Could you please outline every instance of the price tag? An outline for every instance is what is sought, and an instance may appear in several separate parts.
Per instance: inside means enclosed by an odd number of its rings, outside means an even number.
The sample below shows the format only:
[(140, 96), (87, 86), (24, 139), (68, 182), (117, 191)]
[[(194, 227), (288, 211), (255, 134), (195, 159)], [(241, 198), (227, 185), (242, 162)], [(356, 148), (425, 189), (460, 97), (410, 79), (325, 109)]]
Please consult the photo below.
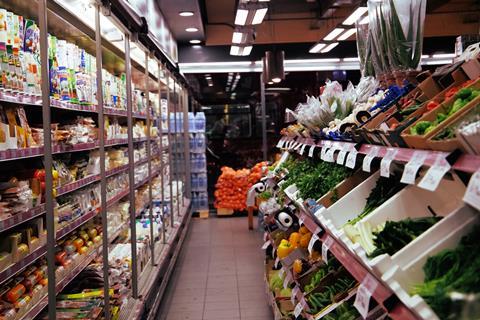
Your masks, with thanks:
[(427, 153), (422, 151), (414, 151), (413, 155), (409, 162), (405, 165), (403, 174), (401, 180), (402, 183), (409, 184), (414, 184), (415, 182), (416, 175), (418, 171), (422, 166), (427, 156)]
[(380, 166), (380, 175), (388, 178), (390, 175), (390, 167), (392, 162), (395, 158), (396, 154), (398, 153), (398, 149), (394, 148), (396, 149), (389, 148), (387, 151), (386, 155), (382, 158)]
[(278, 257), (277, 256), (274, 263), (274, 267), (277, 268), (278, 268), (278, 265), (280, 261), (280, 258)]
[(294, 310), (294, 314), (295, 318), (298, 318), (301, 314), (303, 310), (303, 306), (301, 302), (299, 302), (296, 306)]
[(369, 311), (369, 304), (372, 294), (375, 290), (379, 283), (368, 273), (358, 288), (355, 299), (354, 306), (365, 320), (367, 316)]
[(266, 232), (264, 232), (263, 238), (264, 242), (267, 241), (268, 237), (268, 233)]
[(290, 272), (286, 272), (286, 274), (283, 284), (284, 289), (287, 289), (292, 280), (292, 276)]
[(345, 165), (348, 169), (349, 168), (353, 169), (355, 167), (357, 155), (358, 155), (358, 153), (355, 149), (349, 152)]
[(321, 160), (325, 161), (326, 154), (328, 150), (328, 147), (327, 146), (323, 146), (321, 150), (320, 157)]
[(271, 240), (269, 240), (265, 242), (262, 247), (262, 250), (266, 250), (269, 246), (271, 244)]
[(327, 237), (323, 243), (322, 246), (322, 258), (325, 263), (328, 263), (328, 252), (330, 248), (333, 243), (334, 239), (329, 236), (327, 236)]
[(292, 149), (294, 149), (294, 147), (296, 144), (296, 142), (292, 140), (289, 145), (289, 147), (290, 151)]
[(330, 162), (335, 162), (334, 158), (334, 154), (337, 149), (334, 147), (330, 148), (326, 153), (325, 157), (325, 161)]
[(437, 158), (434, 164), (427, 172), (418, 185), (420, 187), (427, 190), (432, 191), (436, 190), (443, 177), (451, 168), (451, 167), (443, 156)]
[(311, 145), (309, 151), (308, 155), (309, 157), (313, 157), (313, 154), (315, 149), (315, 145)]
[(369, 151), (369, 152), (365, 157), (363, 161), (362, 170), (366, 172), (371, 172), (371, 164), (374, 158), (378, 155), (379, 149), (380, 148), (376, 146), (372, 146)]
[(294, 306), (295, 302), (296, 297), (300, 290), (298, 286), (296, 284), (295, 287), (292, 289), (291, 294), (291, 301)]
[(285, 272), (286, 272), (284, 268), (282, 267), (279, 272), (279, 277), (282, 278), (284, 276)]
[(350, 145), (346, 144), (345, 144), (340, 151), (337, 156), (336, 162), (340, 165), (343, 165), (345, 161), (345, 159), (350, 148)]
[(300, 226), (304, 224), (305, 218), (305, 217), (302, 213), (301, 216), (299, 218), (299, 222)]
[(296, 146), (295, 145), (295, 150), (297, 150), (298, 151), (302, 145), (302, 144), (298, 142)]
[(479, 169), (471, 176), (466, 192), (463, 199), (464, 202), (472, 206), (478, 210), (480, 210), (480, 169)]
[(313, 234), (309, 242), (308, 247), (308, 251), (311, 255), (315, 242), (316, 242), (320, 239), (319, 238), (317, 234)]
[(304, 144), (303, 144), (300, 149), (299, 154), (302, 155), (304, 154), (306, 146), (308, 145)]

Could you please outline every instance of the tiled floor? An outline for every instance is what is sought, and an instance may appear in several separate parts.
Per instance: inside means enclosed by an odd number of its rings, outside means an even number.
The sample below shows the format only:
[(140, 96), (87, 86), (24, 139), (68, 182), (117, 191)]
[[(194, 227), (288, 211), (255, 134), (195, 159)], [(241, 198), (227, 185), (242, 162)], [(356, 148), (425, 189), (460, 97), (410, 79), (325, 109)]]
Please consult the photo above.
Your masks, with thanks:
[(246, 218), (211, 218), (205, 220), (193, 219), (189, 233), (178, 261), (158, 315), (156, 319), (167, 320), (268, 320), (274, 319), (266, 301), (263, 276), (264, 272), (264, 257), (261, 249), (262, 241), (262, 233), (248, 230)]

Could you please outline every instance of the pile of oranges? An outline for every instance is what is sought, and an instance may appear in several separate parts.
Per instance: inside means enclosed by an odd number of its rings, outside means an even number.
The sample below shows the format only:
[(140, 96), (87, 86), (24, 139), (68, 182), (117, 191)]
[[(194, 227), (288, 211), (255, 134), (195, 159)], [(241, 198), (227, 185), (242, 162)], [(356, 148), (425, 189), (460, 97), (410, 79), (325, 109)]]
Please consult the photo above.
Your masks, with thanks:
[(215, 186), (216, 190), (214, 194), (215, 196), (215, 208), (222, 208), (231, 209), (237, 211), (241, 211), (246, 209), (246, 200), (248, 191), (252, 185), (258, 182), (263, 175), (268, 164), (267, 162), (259, 162), (251, 169), (245, 169), (235, 170), (229, 167), (222, 167), (221, 169), (222, 173), (219, 178)]

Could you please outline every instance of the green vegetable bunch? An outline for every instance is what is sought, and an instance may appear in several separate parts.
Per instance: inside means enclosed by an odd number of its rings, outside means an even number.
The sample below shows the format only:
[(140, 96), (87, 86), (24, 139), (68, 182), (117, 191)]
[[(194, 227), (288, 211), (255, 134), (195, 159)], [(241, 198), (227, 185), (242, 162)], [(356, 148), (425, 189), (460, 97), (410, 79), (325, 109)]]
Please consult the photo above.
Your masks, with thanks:
[(322, 319), (327, 320), (355, 320), (360, 318), (360, 315), (357, 310), (352, 304), (348, 302), (344, 302), (333, 311), (329, 314), (325, 315)]
[(342, 277), (337, 278), (334, 283), (330, 285), (323, 288), (322, 292), (318, 292), (309, 294), (307, 299), (309, 303), (310, 309), (310, 314), (316, 314), (335, 301), (335, 297), (339, 294), (347, 291), (351, 288), (354, 287), (357, 282), (351, 275), (347, 275)]
[(317, 287), (325, 276), (331, 272), (332, 272), (338, 269), (340, 265), (336, 259), (332, 258), (328, 264), (322, 264), (316, 272), (312, 277), (309, 284), (305, 285), (303, 291), (307, 293), (311, 291)]
[(471, 233), (462, 238), (458, 246), (454, 249), (447, 249), (429, 258), (423, 268), (425, 275), (424, 283), (415, 287), (412, 294), (420, 294), (436, 313), (440, 319), (461, 319), (461, 305), (452, 301), (449, 296), (450, 292), (471, 293), (480, 293), (480, 226), (475, 226)]
[(373, 232), (375, 250), (368, 256), (371, 258), (387, 253), (391, 256), (393, 255), (428, 229), (440, 220), (443, 217), (423, 217), (414, 219), (409, 218), (399, 221), (387, 221), (382, 231), (378, 232)]
[(354, 225), (386, 201), (392, 196), (401, 190), (405, 185), (400, 182), (401, 177), (396, 171), (393, 175), (388, 178), (383, 177), (379, 177), (375, 186), (370, 193), (367, 199), (366, 204), (363, 210), (356, 218), (346, 222), (351, 225)]

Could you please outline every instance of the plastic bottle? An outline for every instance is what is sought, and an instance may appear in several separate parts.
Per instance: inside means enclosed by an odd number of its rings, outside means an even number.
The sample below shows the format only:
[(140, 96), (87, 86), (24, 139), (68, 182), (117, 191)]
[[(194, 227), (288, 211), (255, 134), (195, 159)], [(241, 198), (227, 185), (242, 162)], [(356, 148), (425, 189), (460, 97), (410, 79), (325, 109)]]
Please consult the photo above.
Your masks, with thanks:
[(195, 117), (195, 131), (198, 132), (205, 132), (205, 124), (206, 120), (205, 115), (203, 112), (198, 112)]

